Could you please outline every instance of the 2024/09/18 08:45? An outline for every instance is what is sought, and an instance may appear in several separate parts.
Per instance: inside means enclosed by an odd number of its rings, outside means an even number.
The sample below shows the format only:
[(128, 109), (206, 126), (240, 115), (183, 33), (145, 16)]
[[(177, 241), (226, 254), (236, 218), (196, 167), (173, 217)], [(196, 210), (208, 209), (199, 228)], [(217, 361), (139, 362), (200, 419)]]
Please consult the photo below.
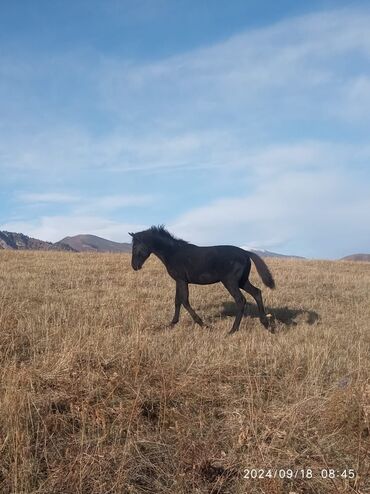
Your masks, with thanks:
[(245, 468), (243, 478), (249, 480), (268, 478), (294, 479), (298, 478), (303, 479), (309, 479), (315, 476), (318, 477), (332, 479), (336, 478), (351, 479), (356, 479), (356, 473), (354, 469), (339, 469), (329, 468), (319, 469), (315, 471), (310, 468), (290, 469), (292, 468), (282, 468), (278, 469), (274, 468)]

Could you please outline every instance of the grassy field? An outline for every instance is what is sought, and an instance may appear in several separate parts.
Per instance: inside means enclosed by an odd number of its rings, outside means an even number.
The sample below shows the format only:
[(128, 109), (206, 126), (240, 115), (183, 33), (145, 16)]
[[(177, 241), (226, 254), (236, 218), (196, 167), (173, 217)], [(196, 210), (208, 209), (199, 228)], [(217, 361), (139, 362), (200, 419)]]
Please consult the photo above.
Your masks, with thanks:
[[(275, 291), (263, 290), (266, 307), (276, 318), (277, 333), (273, 336), (261, 326), (251, 298), (239, 333), (226, 337), (233, 320), (234, 304), (222, 285), (191, 286), (190, 295), (193, 306), (210, 326), (209, 330), (196, 327), (183, 309), (177, 329), (165, 329), (173, 314), (174, 284), (159, 261), (151, 258), (140, 272), (132, 272), (128, 254), (83, 254), (0, 251), (0, 490), (1, 494), (190, 493), (370, 493), (369, 455), (370, 451), (370, 263), (287, 260), (267, 260), (278, 284)], [(260, 469), (261, 479), (248, 479), (248, 469)], [(293, 479), (273, 478), (277, 470), (280, 476), (297, 476)], [(262, 287), (253, 269), (253, 283)]]

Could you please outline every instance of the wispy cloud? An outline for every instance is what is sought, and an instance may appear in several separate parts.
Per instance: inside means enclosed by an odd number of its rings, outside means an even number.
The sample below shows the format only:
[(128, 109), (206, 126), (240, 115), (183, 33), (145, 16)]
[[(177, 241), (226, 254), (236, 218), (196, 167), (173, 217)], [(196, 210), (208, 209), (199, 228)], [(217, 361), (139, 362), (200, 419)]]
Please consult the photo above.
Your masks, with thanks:
[[(159, 62), (142, 65), (128, 64), (117, 59), (107, 60), (103, 63), (101, 93), (110, 111), (118, 112), (122, 118), (126, 115), (118, 110), (123, 107), (135, 113), (136, 117), (146, 116), (160, 124), (165, 120), (180, 128), (185, 124), (195, 124), (198, 128), (200, 123), (207, 121), (208, 127), (227, 123), (223, 119), (229, 115), (237, 116), (237, 123), (245, 121), (243, 112), (250, 110), (258, 113), (258, 119), (262, 117), (261, 110), (269, 107), (269, 112), (264, 116), (263, 121), (296, 116), (303, 111), (319, 118), (337, 115), (337, 110), (346, 102), (347, 96), (353, 89), (350, 84), (356, 83), (356, 75), (345, 66), (347, 57), (351, 57), (351, 63), (362, 71), (370, 53), (370, 41), (368, 35), (370, 11), (345, 9), (331, 12), (322, 12), (283, 21), (272, 26), (251, 31), (231, 37), (228, 41)], [(317, 103), (313, 107), (313, 96)], [(166, 99), (172, 104), (165, 104)]]
[[(23, 227), (28, 231), (42, 229), (42, 225), (47, 225), (47, 230), (52, 225), (53, 221), (58, 222), (62, 220), (66, 222), (68, 217), (71, 221), (71, 225), (75, 223), (75, 218), (83, 219), (87, 220), (87, 225), (91, 225), (93, 220), (89, 218), (97, 218), (99, 223), (104, 222), (108, 225), (117, 223), (108, 219), (104, 220), (104, 216), (122, 211), (126, 212), (131, 209), (142, 208), (150, 205), (159, 200), (154, 195), (129, 195), (87, 196), (80, 196), (57, 192), (39, 193), (20, 193), (15, 196), (18, 203), (18, 218), (24, 211), (28, 211), (30, 207), (37, 207), (39, 212), (49, 211), (54, 206), (59, 206), (59, 210), (63, 212), (62, 214), (48, 215), (42, 215), (39, 221), (31, 221), (30, 224), (17, 220), (13, 222), (0, 225), (0, 229), (9, 228), (9, 224), (18, 225), (18, 228)], [(53, 233), (50, 238), (54, 238)]]
[(17, 200), (25, 203), (36, 204), (50, 204), (54, 203), (65, 204), (73, 204), (75, 209), (81, 211), (84, 209), (92, 209), (108, 211), (114, 210), (127, 207), (138, 207), (147, 205), (154, 201), (154, 197), (150, 195), (120, 195), (98, 196), (90, 196), (86, 197), (56, 192), (49, 192), (29, 193), (21, 192), (16, 195)]
[(81, 200), (80, 203), (75, 210), (78, 214), (95, 211), (99, 214), (105, 214), (114, 211), (135, 207), (142, 207), (150, 205), (154, 201), (154, 197), (149, 195), (126, 195), (122, 196), (118, 195), (110, 195), (112, 196), (92, 197)]
[(77, 197), (69, 194), (60, 193), (56, 192), (42, 192), (38, 193), (18, 193), (17, 198), (22, 202), (35, 204), (40, 203), (73, 203), (79, 200)]

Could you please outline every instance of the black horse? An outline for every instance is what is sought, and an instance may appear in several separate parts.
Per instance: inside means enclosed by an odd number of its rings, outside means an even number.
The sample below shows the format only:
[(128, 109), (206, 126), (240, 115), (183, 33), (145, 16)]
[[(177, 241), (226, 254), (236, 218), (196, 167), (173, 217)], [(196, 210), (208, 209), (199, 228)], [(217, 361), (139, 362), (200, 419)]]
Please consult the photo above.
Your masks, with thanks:
[(129, 235), (133, 238), (132, 253), (132, 267), (135, 271), (140, 269), (151, 253), (155, 254), (164, 264), (169, 274), (176, 282), (175, 311), (171, 325), (175, 325), (179, 320), (180, 308), (182, 304), (195, 322), (202, 326), (203, 322), (190, 305), (188, 284), (193, 283), (202, 285), (222, 282), (234, 299), (238, 310), (230, 334), (238, 330), (244, 311), (246, 300), (240, 289), (241, 288), (251, 295), (257, 303), (261, 323), (268, 329), (271, 315), (266, 315), (260, 290), (251, 284), (248, 279), (250, 272), (252, 259), (264, 284), (271, 289), (275, 288), (275, 283), (270, 271), (263, 260), (256, 254), (234, 246), (227, 245), (207, 247), (200, 247), (174, 237), (162, 226), (153, 226), (147, 230)]

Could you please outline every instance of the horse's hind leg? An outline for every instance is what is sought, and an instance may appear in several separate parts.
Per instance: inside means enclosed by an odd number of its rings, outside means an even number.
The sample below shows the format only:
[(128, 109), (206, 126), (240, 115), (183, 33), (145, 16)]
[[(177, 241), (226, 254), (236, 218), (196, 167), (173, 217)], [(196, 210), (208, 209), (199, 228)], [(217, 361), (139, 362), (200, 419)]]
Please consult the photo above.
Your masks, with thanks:
[(245, 280), (244, 285), (241, 287), (254, 298), (256, 302), (258, 307), (260, 320), (266, 329), (267, 328), (269, 327), (269, 319), (266, 314), (263, 302), (261, 290), (250, 283), (249, 280)]
[(202, 320), (196, 313), (190, 305), (189, 300), (189, 292), (188, 285), (186, 282), (178, 281), (177, 284), (178, 289), (179, 293), (179, 297), (184, 308), (188, 311), (195, 323), (200, 324), (198, 325), (203, 326), (203, 322)]
[(229, 334), (231, 334), (239, 330), (240, 323), (243, 316), (244, 311), (246, 303), (245, 297), (244, 296), (235, 282), (231, 281), (223, 282), (226, 289), (227, 289), (234, 299), (238, 309), (234, 322)]

